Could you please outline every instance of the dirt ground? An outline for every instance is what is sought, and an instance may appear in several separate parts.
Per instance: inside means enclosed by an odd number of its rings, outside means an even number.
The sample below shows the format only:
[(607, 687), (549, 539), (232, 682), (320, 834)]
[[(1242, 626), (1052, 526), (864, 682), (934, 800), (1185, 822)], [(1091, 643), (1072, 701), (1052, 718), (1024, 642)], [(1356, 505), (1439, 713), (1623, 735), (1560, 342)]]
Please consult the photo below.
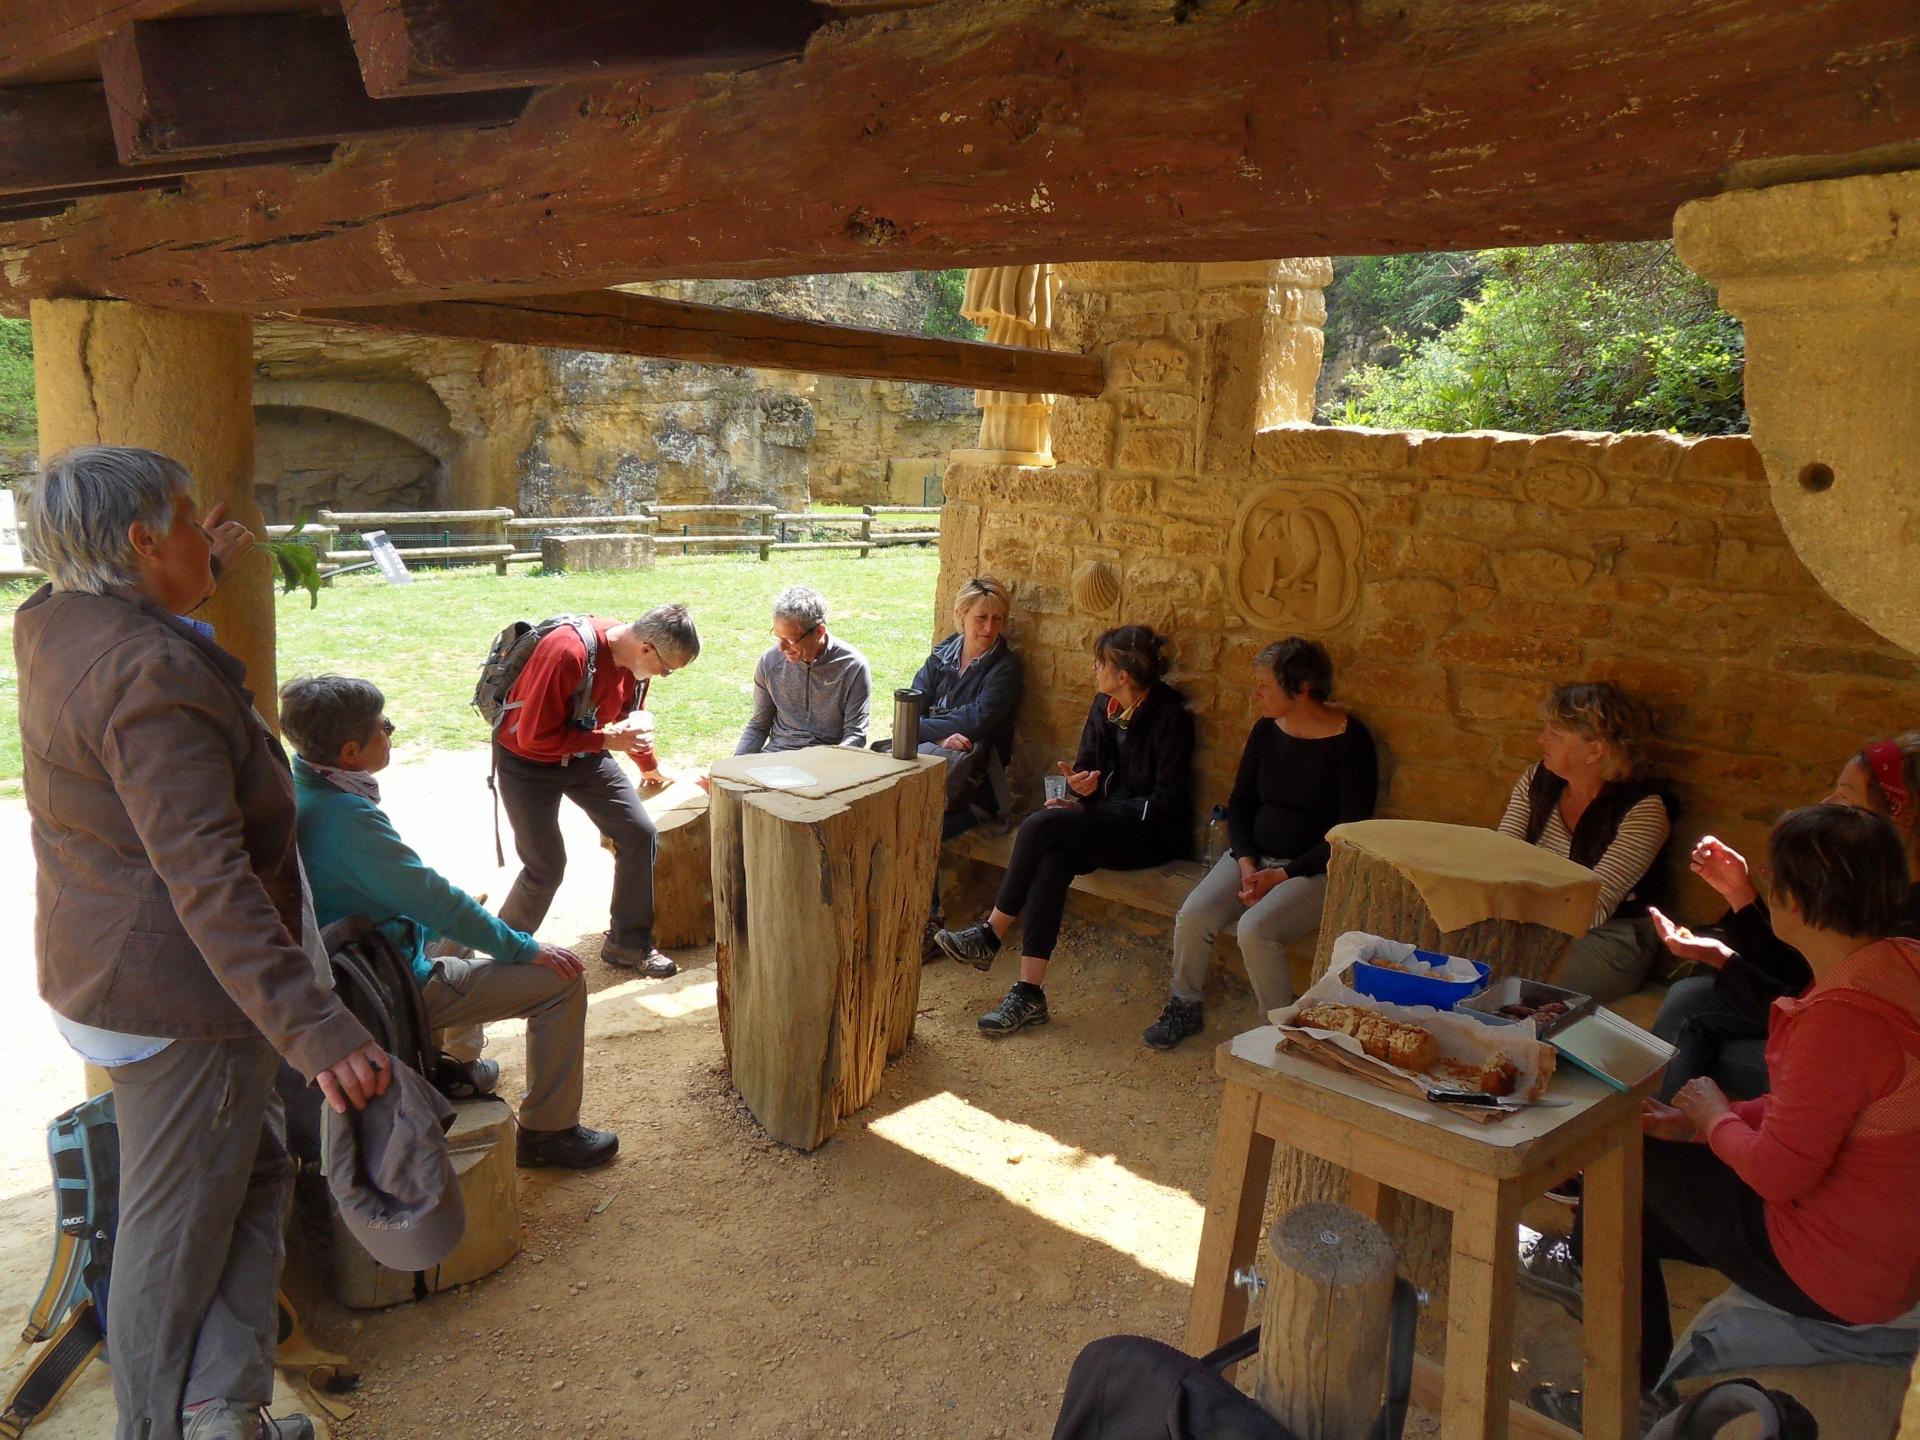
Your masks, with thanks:
[[(1181, 1341), (1219, 1100), (1210, 1044), (1259, 1020), (1245, 992), (1210, 1007), (1208, 1038), (1160, 1055), (1138, 1043), (1165, 996), (1165, 951), (1113, 937), (1085, 910), (1070, 924), (1048, 987), (1054, 1022), (995, 1042), (973, 1025), (1012, 980), (1008, 960), (988, 976), (944, 962), (926, 969), (916, 1037), (875, 1101), (820, 1150), (805, 1156), (767, 1140), (733, 1095), (722, 1065), (710, 949), (681, 953), (682, 975), (650, 983), (592, 962), (585, 1120), (620, 1132), (621, 1156), (597, 1173), (520, 1175), (526, 1250), (499, 1273), (462, 1290), (384, 1312), (351, 1313), (323, 1298), (304, 1312), (317, 1341), (349, 1352), (364, 1374), (352, 1417), (331, 1427), (342, 1440), (428, 1440), (524, 1436), (1005, 1437), (1049, 1434), (1069, 1365), (1083, 1343), (1119, 1331)], [(9, 887), (0, 924), (15, 962), (0, 970), (0, 999), (11, 1016), (4, 1062), (10, 1115), (0, 1126), (0, 1308), (20, 1315), (43, 1276), (50, 1226), (42, 1125), (81, 1094), (80, 1073), (33, 996), (25, 811), (0, 801), (0, 869)], [(403, 835), (466, 888), (500, 895), (511, 874), (495, 869), (482, 756), (470, 752), (398, 765), (384, 777), (386, 803)], [(545, 936), (597, 954), (611, 863), (569, 809), (570, 874)], [(1579, 1331), (1555, 1306), (1520, 1296), (1518, 1385), (1578, 1375)], [(101, 1367), (37, 1436), (100, 1436), (105, 1370)], [(521, 1026), (489, 1027), (504, 1099), (518, 1100), (524, 1071)], [(1531, 1223), (1565, 1217), (1547, 1206)]]

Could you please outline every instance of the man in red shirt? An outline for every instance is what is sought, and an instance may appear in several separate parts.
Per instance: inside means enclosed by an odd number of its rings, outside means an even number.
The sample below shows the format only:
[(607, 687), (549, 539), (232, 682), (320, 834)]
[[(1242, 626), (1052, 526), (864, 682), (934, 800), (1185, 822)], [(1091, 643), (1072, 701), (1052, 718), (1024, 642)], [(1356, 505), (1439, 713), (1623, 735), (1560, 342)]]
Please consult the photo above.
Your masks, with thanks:
[(677, 965), (653, 946), (653, 873), (657, 831), (616, 756), (631, 755), (647, 783), (663, 783), (653, 748), (653, 719), (644, 707), (648, 683), (692, 663), (700, 651), (699, 635), (684, 605), (657, 606), (631, 624), (591, 617), (595, 643), (590, 723), (574, 721), (574, 700), (587, 666), (587, 650), (573, 625), (559, 625), (539, 642), (508, 693), (508, 717), (495, 734), (498, 792), (511, 823), (522, 868), (498, 914), (504, 923), (531, 934), (543, 920), (564, 876), (566, 853), (557, 815), (562, 797), (581, 807), (614, 848), (616, 858), (610, 924), (601, 955), (608, 963), (661, 979), (676, 973)]

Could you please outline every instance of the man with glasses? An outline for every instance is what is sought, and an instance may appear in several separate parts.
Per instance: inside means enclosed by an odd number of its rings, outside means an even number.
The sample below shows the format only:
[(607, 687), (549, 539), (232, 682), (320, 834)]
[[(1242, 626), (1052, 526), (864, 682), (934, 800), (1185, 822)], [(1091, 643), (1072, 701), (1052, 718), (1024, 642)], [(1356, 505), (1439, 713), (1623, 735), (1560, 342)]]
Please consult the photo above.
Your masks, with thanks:
[[(648, 785), (664, 784), (653, 745), (654, 724), (644, 702), (650, 681), (691, 664), (700, 652), (699, 636), (685, 606), (674, 604), (655, 607), (631, 624), (591, 617), (595, 645), (591, 663), (581, 635), (572, 624), (557, 624), (536, 646), (507, 694), (507, 719), (495, 733), (498, 792), (511, 824), (522, 868), (498, 914), (504, 923), (528, 933), (540, 926), (563, 879), (567, 856), (558, 818), (562, 797), (583, 809), (616, 852), (610, 926), (600, 954), (609, 964), (661, 979), (677, 973), (677, 965), (653, 945), (653, 871), (657, 841), (656, 828), (618, 762), (619, 753), (630, 756)], [(591, 668), (591, 722), (575, 721), (575, 697)]]
[(759, 659), (754, 678), (754, 711), (734, 754), (790, 750), (819, 745), (862, 748), (867, 740), (871, 698), (870, 664), (858, 650), (828, 633), (825, 598), (808, 586), (792, 585), (774, 600), (772, 634), (776, 643)]

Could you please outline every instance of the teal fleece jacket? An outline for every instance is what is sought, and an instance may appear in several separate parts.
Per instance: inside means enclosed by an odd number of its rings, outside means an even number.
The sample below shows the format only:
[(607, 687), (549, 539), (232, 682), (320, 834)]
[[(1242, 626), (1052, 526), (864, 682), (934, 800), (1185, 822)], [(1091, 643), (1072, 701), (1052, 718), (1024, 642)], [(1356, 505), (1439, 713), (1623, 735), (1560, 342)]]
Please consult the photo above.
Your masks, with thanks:
[(400, 838), (385, 813), (372, 800), (340, 790), (297, 755), (292, 762), (296, 794), (299, 851), (306, 870), (318, 923), (325, 926), (353, 914), (365, 915), (379, 926), (410, 961), (414, 975), (424, 983), (433, 971), (426, 947), (442, 937), (506, 963), (531, 962), (538, 950), (537, 940), (510, 927), (430, 867)]

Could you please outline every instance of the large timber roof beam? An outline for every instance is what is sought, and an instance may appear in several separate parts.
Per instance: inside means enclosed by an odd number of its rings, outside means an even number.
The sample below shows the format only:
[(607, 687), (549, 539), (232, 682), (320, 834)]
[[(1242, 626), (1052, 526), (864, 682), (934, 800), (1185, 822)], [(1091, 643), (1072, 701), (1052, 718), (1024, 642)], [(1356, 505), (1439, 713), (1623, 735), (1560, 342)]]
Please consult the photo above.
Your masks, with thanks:
[(16, 76), (95, 45), (113, 31), (135, 21), (155, 17), (184, 7), (188, 0), (11, 0), (0, 6), (0, 79)]
[(402, 131), (479, 128), (511, 123), (526, 106), (527, 92), (515, 91), (470, 96), (375, 99), (366, 94), (347, 26), (338, 14), (213, 16), (137, 22), (113, 34), (99, 50), (117, 149), (127, 163), (217, 157)]
[(473, 340), (672, 359), (685, 362), (930, 383), (1015, 392), (1096, 395), (1105, 387), (1098, 357), (868, 329), (613, 291), (597, 291), (492, 302), (447, 301), (410, 305), (302, 311), (293, 318), (327, 324)]
[(832, 13), (804, 0), (536, 0), (343, 0), (369, 92), (381, 96), (421, 95), (576, 82), (628, 73), (733, 70), (798, 57), (810, 36)]

